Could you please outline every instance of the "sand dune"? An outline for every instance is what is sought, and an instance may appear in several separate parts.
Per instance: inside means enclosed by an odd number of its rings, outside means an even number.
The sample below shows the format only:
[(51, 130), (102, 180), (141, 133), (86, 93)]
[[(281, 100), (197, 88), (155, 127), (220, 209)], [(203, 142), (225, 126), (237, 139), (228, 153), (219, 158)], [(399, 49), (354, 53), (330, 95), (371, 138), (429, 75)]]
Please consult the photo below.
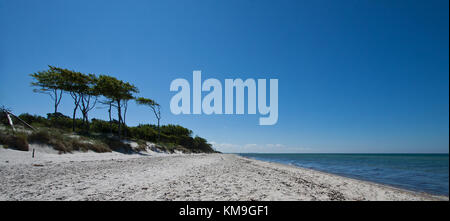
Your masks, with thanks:
[(82, 153), (59, 155), (48, 153), (39, 153), (35, 159), (31, 158), (30, 153), (11, 150), (0, 149), (0, 200), (448, 200), (448, 197), (435, 196), (407, 191), (363, 181), (356, 180), (307, 169), (253, 160), (230, 154), (198, 154), (194, 155), (149, 153), (145, 154), (98, 153)]

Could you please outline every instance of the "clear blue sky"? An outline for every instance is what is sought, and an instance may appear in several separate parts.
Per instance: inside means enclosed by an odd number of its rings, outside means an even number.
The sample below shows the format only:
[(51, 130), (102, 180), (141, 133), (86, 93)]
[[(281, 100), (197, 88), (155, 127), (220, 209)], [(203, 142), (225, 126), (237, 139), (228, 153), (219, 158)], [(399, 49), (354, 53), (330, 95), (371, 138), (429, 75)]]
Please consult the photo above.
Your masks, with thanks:
[[(153, 98), (162, 104), (163, 123), (181, 124), (214, 144), (217, 149), (228, 152), (449, 152), (449, 0), (416, 1), (412, 0), (347, 1), (341, 0), (247, 1), (243, 0), (205, 1), (95, 1), (0, 0), (0, 103), (9, 107), (16, 113), (28, 112), (43, 115), (52, 111), (51, 100), (45, 95), (32, 93), (29, 74), (44, 69), (50, 64), (87, 73), (108, 74), (133, 83), (141, 89), (141, 96)], [(222, 81), (226, 78), (279, 78), (279, 120), (275, 126), (258, 126), (258, 115), (173, 115), (169, 108), (169, 102), (174, 93), (169, 91), (170, 81), (181, 77), (192, 81), (192, 70), (202, 70), (203, 78), (216, 78)], [(127, 116), (128, 124), (155, 123), (155, 118), (149, 110), (133, 104)], [(67, 114), (71, 113), (72, 103), (66, 94), (60, 110)], [(106, 109), (98, 107), (90, 116), (106, 119)]]

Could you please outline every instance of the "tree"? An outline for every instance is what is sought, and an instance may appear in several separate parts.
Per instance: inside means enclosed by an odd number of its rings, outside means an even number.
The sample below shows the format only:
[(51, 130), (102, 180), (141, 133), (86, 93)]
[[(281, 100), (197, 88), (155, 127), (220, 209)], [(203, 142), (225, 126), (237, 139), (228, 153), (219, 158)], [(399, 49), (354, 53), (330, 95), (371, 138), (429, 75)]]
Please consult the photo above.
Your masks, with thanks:
[[(72, 119), (73, 121), (72, 130), (75, 131), (76, 125), (76, 112), (78, 107), (82, 113), (83, 117), (83, 126), (84, 124), (88, 130), (89, 128), (88, 112), (94, 108), (97, 100), (97, 93), (94, 89), (97, 79), (94, 74), (85, 74), (71, 70), (66, 69), (52, 66), (49, 66), (51, 72), (58, 76), (59, 81), (58, 88), (70, 94), (74, 101), (74, 106)], [(92, 103), (91, 98), (96, 98)]]
[(207, 143), (207, 140), (198, 136), (197, 135), (194, 139), (194, 146), (195, 148), (200, 150), (206, 152), (214, 151), (211, 145)]
[(160, 139), (160, 122), (161, 116), (160, 109), (160, 105), (158, 104), (154, 101), (153, 100), (141, 97), (140, 97), (136, 99), (137, 104), (149, 106), (153, 111), (156, 118), (157, 118), (158, 136), (158, 143)]
[[(128, 101), (134, 99), (133, 93), (137, 93), (140, 91), (135, 86), (127, 82), (120, 81), (119, 94), (119, 99), (116, 100), (118, 109), (118, 115), (124, 126), (126, 127), (125, 118), (126, 120), (126, 115), (128, 107)], [(124, 107), (123, 118), (123, 120), (121, 116), (121, 107)], [(120, 122), (119, 123), (119, 139), (120, 137), (120, 133), (121, 129)], [(126, 135), (126, 130), (125, 132), (125, 137)]]
[(124, 131), (124, 135), (126, 138), (127, 134), (126, 118), (126, 114), (128, 109), (128, 104), (129, 100), (134, 99), (134, 97), (129, 97), (131, 98), (124, 99), (123, 104), (124, 111), (123, 112), (123, 124), (125, 129)]
[(133, 93), (137, 93), (139, 92), (138, 88), (128, 82), (124, 82), (113, 77), (105, 75), (100, 75), (98, 79), (94, 90), (99, 94), (103, 95), (115, 104), (113, 106), (117, 108), (118, 120), (118, 132), (119, 140), (121, 137), (121, 125), (125, 123), (122, 117), (122, 109), (127, 101), (133, 99)]
[(111, 135), (113, 133), (112, 128), (112, 109), (113, 105), (115, 108), (114, 102), (115, 101), (107, 98), (106, 100), (100, 101), (101, 104), (109, 106), (108, 107), (109, 124), (110, 131)]
[(44, 71), (40, 71), (36, 73), (29, 75), (34, 78), (34, 82), (31, 83), (31, 85), (39, 88), (32, 90), (35, 92), (47, 94), (52, 98), (54, 105), (54, 113), (56, 114), (58, 111), (58, 107), (61, 101), (63, 91), (62, 89), (63, 79), (62, 79), (60, 74), (54, 70), (53, 70), (51, 66), (48, 67), (51, 69)]
[(97, 77), (93, 74), (88, 74), (90, 75), (83, 75), (84, 82), (83, 80), (84, 85), (83, 89), (80, 94), (81, 96), (81, 102), (80, 109), (83, 115), (83, 123), (86, 127), (86, 128), (89, 132), (89, 124), (88, 113), (95, 107), (97, 100), (98, 96), (100, 93), (100, 91), (96, 90), (97, 81), (98, 81)]
[(66, 69), (50, 66), (49, 66), (52, 71), (59, 74), (62, 82), (60, 86), (62, 90), (68, 93), (72, 98), (74, 102), (74, 106), (72, 119), (73, 121), (72, 126), (72, 130), (75, 131), (76, 125), (76, 112), (79, 107), (81, 100), (83, 91), (85, 91), (87, 86), (87, 80), (86, 75), (82, 74), (83, 73), (73, 71)]

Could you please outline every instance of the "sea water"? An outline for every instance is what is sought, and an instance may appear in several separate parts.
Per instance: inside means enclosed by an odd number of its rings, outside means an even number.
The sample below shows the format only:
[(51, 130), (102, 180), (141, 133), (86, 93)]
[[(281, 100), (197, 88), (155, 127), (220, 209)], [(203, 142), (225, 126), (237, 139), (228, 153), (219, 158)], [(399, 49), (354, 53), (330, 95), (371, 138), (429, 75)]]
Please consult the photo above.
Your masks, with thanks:
[(239, 155), (260, 160), (292, 165), (321, 171), (358, 179), (379, 183), (410, 190), (440, 195), (449, 195), (449, 154), (261, 154), (248, 153)]

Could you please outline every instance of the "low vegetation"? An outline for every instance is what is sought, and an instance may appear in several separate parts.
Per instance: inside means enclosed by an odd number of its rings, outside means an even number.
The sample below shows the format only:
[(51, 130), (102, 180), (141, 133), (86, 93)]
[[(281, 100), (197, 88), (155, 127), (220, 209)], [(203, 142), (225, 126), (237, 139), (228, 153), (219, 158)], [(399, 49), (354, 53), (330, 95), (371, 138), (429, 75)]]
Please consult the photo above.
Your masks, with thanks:
[[(121, 128), (126, 132), (127, 136), (120, 139), (115, 135), (118, 129), (117, 126), (110, 127), (110, 122), (97, 119), (90, 120), (90, 132), (86, 134), (82, 124), (75, 128), (76, 132), (72, 132), (72, 119), (59, 113), (55, 114), (48, 114), (47, 118), (35, 115), (25, 114), (19, 115), (20, 118), (38, 130), (32, 131), (19, 126), (18, 131), (14, 132), (10, 129), (6, 119), (2, 118), (3, 129), (0, 132), (0, 143), (5, 148), (11, 148), (25, 151), (29, 151), (29, 144), (41, 144), (50, 146), (61, 153), (70, 153), (74, 151), (85, 151), (103, 152), (120, 151), (124, 152), (143, 151), (148, 148), (147, 142), (154, 143), (152, 147), (155, 151), (159, 151), (173, 153), (177, 151), (185, 153), (211, 153), (216, 152), (206, 140), (197, 136), (193, 137), (191, 130), (178, 125), (162, 125), (158, 133), (158, 126), (149, 124)], [(139, 145), (135, 148), (121, 140), (128, 140), (136, 142)], [(13, 122), (16, 126), (21, 124), (18, 120), (13, 119)], [(81, 122), (83, 119), (75, 119)]]
[(3, 145), (4, 148), (12, 148), (23, 151), (27, 151), (29, 150), (29, 146), (27, 138), (27, 134), (23, 133), (18, 133), (14, 134), (8, 133), (4, 131), (0, 131), (0, 144)]

